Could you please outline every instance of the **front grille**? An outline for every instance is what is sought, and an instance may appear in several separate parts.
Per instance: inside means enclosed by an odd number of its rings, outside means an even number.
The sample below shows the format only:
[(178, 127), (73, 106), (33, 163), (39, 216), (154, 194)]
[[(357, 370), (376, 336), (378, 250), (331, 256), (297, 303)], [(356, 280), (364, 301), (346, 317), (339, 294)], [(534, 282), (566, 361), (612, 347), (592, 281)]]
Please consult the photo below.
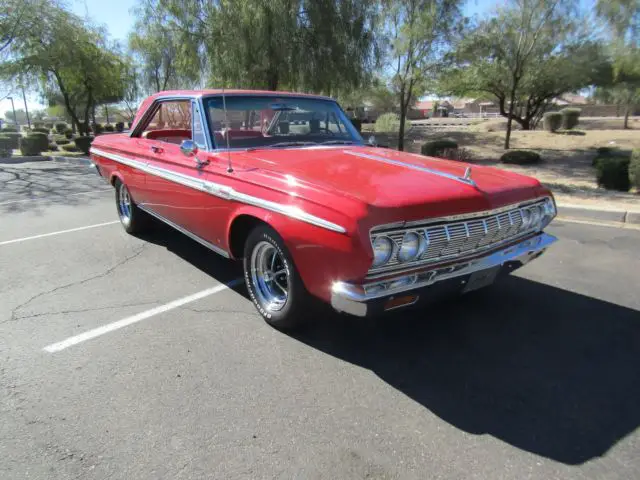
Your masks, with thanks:
[[(372, 240), (380, 234), (389, 237), (395, 244), (394, 252), (389, 262), (380, 267), (370, 269), (369, 276), (379, 273), (461, 258), (486, 250), (519, 238), (529, 233), (531, 229), (523, 228), (523, 208), (530, 208), (537, 205), (542, 205), (545, 201), (541, 201), (530, 204), (525, 207), (519, 206), (493, 214), (489, 213), (483, 217), (475, 215), (471, 218), (464, 218), (451, 221), (432, 222), (401, 229), (381, 229), (372, 234)], [(397, 254), (402, 243), (403, 236), (408, 232), (414, 232), (422, 235), (426, 242), (426, 248), (418, 259), (405, 263), (399, 261)]]

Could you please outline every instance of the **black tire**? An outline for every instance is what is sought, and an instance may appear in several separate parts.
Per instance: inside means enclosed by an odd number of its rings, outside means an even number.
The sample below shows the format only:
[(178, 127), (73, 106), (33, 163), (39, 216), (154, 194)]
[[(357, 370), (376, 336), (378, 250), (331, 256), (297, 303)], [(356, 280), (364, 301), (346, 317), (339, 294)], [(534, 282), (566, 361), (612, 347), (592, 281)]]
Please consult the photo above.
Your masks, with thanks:
[[(307, 326), (317, 303), (315, 299), (308, 293), (301, 280), (291, 256), (278, 233), (269, 226), (262, 225), (255, 228), (249, 235), (245, 243), (243, 264), (245, 281), (249, 295), (256, 308), (266, 322), (275, 328), (281, 330), (295, 330)], [(264, 300), (261, 286), (256, 283), (261, 277), (253, 272), (252, 263), (254, 259), (254, 254), (259, 255), (257, 250), (267, 248), (264, 243), (272, 245), (281, 257), (282, 265), (287, 271), (288, 277), (286, 278), (288, 291), (284, 305), (278, 309), (271, 308)]]
[[(115, 187), (115, 196), (116, 206), (119, 218), (123, 227), (127, 233), (134, 234), (141, 233), (149, 229), (151, 219), (148, 214), (139, 208), (131, 196), (126, 185), (116, 178), (114, 185)], [(121, 206), (121, 195), (126, 194), (129, 200), (129, 210), (126, 209)]]

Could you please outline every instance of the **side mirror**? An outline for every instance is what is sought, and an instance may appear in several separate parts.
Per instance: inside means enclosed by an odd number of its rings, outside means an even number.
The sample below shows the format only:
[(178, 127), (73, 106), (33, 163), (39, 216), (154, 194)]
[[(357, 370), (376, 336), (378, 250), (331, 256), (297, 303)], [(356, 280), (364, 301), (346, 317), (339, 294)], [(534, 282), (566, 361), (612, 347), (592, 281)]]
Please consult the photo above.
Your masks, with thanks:
[(191, 140), (188, 139), (181, 142), (180, 148), (181, 152), (186, 156), (190, 156), (194, 155), (198, 153), (198, 149), (196, 144)]

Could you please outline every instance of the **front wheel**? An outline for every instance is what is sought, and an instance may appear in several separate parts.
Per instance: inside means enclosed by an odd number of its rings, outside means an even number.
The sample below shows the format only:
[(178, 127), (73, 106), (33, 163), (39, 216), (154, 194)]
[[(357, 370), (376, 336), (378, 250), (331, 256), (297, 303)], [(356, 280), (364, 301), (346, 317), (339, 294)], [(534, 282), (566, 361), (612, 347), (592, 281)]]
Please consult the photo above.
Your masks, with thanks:
[(254, 229), (246, 240), (244, 254), (244, 273), (246, 285), (252, 301), (266, 322), (276, 328), (283, 330), (289, 330), (301, 327), (309, 315), (309, 311), (303, 312), (305, 308), (309, 308), (314, 302), (302, 283), (294, 264), (280, 236), (271, 228), (267, 226), (261, 226)]

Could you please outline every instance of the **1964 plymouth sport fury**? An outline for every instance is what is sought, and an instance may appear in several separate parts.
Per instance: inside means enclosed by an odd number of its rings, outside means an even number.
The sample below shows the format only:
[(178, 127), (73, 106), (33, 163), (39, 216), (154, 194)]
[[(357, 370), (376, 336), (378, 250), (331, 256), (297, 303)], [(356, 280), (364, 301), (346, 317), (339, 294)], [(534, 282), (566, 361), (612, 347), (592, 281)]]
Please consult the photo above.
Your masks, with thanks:
[(366, 144), (338, 104), (330, 98), (292, 93), (230, 90), (164, 91), (143, 101), (129, 133), (98, 136), (90, 152), (99, 173), (114, 186), (118, 214), (127, 233), (141, 232), (154, 216), (226, 258), (243, 259), (246, 284), (253, 303), (267, 322), (278, 328), (293, 328), (309, 315), (309, 302), (319, 299), (331, 304), (336, 310), (359, 316), (368, 316), (424, 302), (442, 293), (463, 293), (490, 285), (499, 275), (510, 272), (539, 256), (557, 239), (542, 231), (557, 214), (553, 195), (535, 179), (496, 169), (395, 151)]

